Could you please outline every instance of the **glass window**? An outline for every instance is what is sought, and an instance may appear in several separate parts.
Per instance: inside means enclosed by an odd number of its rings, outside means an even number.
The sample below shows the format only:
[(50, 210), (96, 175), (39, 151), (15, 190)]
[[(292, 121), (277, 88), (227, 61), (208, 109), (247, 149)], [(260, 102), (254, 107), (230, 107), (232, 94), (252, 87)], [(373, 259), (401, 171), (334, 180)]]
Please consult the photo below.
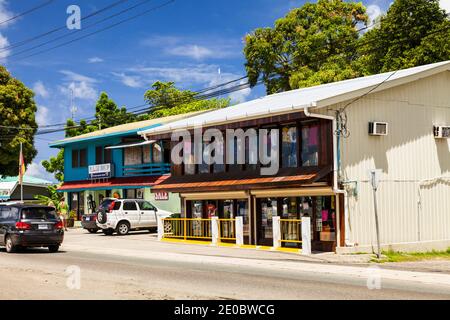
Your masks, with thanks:
[(203, 212), (203, 202), (201, 201), (192, 201), (192, 218), (202, 218)]
[(199, 164), (199, 173), (209, 173), (209, 165), (206, 161), (210, 162), (209, 161), (209, 155), (207, 152), (206, 148), (208, 145), (208, 143), (207, 142), (203, 142), (202, 157), (202, 162), (203, 163)]
[(96, 162), (94, 163), (98, 164), (102, 164), (104, 163), (103, 154), (103, 147), (99, 146), (97, 146), (96, 149)]
[(143, 152), (143, 148), (138, 146), (137, 147), (133, 147), (127, 148), (124, 149), (124, 164), (127, 165), (135, 165), (142, 164), (143, 157), (142, 156)]
[(141, 210), (155, 210), (155, 208), (150, 202), (146, 201), (138, 201), (138, 204)]
[(0, 207), (0, 221), (13, 221), (18, 219), (18, 210), (17, 208), (9, 207)]
[(122, 203), (123, 202), (118, 201), (114, 203), (113, 211), (114, 210), (120, 210)]
[(184, 146), (184, 152), (187, 153), (187, 161), (184, 165), (184, 170), (185, 174), (190, 175), (196, 174), (195, 173), (194, 153), (192, 142), (185, 141)]
[(225, 200), (222, 202), (223, 214), (223, 218), (226, 219), (230, 219), (234, 218), (234, 211), (233, 200)]
[(297, 198), (293, 197), (288, 197), (290, 198), (283, 198), (283, 206), (282, 210), (283, 210), (282, 214), (283, 218), (290, 219), (297, 219)]
[(77, 150), (72, 150), (72, 168), (78, 168), (79, 166), (79, 151)]
[(104, 152), (104, 163), (112, 163), (112, 150), (110, 149), (105, 149)]
[(54, 220), (58, 219), (55, 210), (51, 208), (23, 208), (21, 212), (21, 218), (24, 219), (29, 219), (48, 220)]
[(125, 201), (123, 206), (123, 210), (125, 210), (136, 211), (137, 209), (136, 203), (133, 201)]
[(217, 201), (213, 200), (209, 200), (208, 202), (207, 200), (206, 210), (207, 208), (207, 217), (210, 218), (218, 216), (217, 207)]
[(286, 126), (282, 128), (282, 167), (284, 168), (297, 167), (297, 126)]
[(301, 153), (302, 161), (302, 166), (318, 166), (318, 158), (319, 136), (319, 125), (313, 125), (311, 126), (307, 126), (302, 128), (302, 155)]
[[(222, 139), (218, 141), (213, 140), (216, 144), (217, 149), (213, 151), (213, 156), (215, 157), (216, 161), (216, 162), (220, 162), (222, 163), (214, 163), (213, 166), (213, 172), (216, 173), (224, 172), (225, 170), (225, 165), (224, 156), (225, 152), (224, 145), (224, 140)], [(219, 154), (221, 154), (221, 159), (219, 158)]]
[(155, 163), (159, 163), (163, 162), (163, 151), (161, 145), (157, 143), (154, 143), (152, 147), (153, 147), (153, 162)]
[(244, 237), (247, 237), (247, 242), (249, 241), (248, 237), (250, 236), (249, 214), (248, 207), (248, 201), (246, 200), (237, 200), (236, 205), (237, 206), (236, 211), (236, 216), (240, 216), (243, 217), (243, 231)]
[(79, 152), (80, 159), (79, 162), (79, 166), (82, 167), (87, 167), (87, 149), (81, 149)]
[(258, 149), (258, 143), (254, 144), (255, 145), (250, 145), (250, 139), (246, 138), (245, 143), (245, 157), (246, 157), (245, 161), (245, 166), (246, 170), (255, 170), (257, 169)]

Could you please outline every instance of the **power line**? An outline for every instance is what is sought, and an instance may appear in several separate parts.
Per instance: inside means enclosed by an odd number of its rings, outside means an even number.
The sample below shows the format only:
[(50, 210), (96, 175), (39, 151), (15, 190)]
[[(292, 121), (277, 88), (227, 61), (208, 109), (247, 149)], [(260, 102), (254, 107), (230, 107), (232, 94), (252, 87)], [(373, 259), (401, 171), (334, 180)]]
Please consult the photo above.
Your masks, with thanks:
[(44, 50), (39, 51), (35, 53), (21, 57), (15, 60), (21, 60), (48, 52), (53, 50), (70, 44), (94, 35), (105, 31), (113, 28), (122, 24), (133, 20), (144, 15), (162, 8), (176, 1), (174, 0), (170, 0), (160, 5), (155, 6), (138, 14), (125, 19), (98, 30), (77, 38), (71, 40), (49, 48)]
[[(28, 38), (16, 43), (13, 43), (7, 46), (0, 48), (0, 52), (11, 49), (15, 48), (20, 47), (34, 41), (44, 37), (62, 30), (67, 30), (67, 25), (62, 25), (64, 26), (58, 27), (38, 35)], [(130, 0), (119, 0), (100, 9), (91, 13), (86, 16), (81, 18), (81, 21), (83, 21), (93, 17), (102, 13), (122, 3), (129, 1)]]
[(25, 49), (8, 56), (8, 58), (9, 58), (25, 53), (32, 51), (35, 49), (42, 47), (46, 45), (71, 36), (80, 32), (82, 32), (87, 29), (91, 28), (104, 22), (114, 18), (123, 14), (153, 0), (145, 0), (133, 6), (127, 8), (119, 12), (104, 18), (98, 21), (88, 25), (82, 27), (84, 28), (77, 30), (76, 30), (70, 33), (61, 35), (57, 37), (28, 48)]
[(10, 18), (0, 22), (0, 25), (2, 25), (11, 21), (19, 18), (33, 12), (38, 10), (54, 2), (54, 0), (49, 0), (47, 1), (29, 9), (25, 11)]

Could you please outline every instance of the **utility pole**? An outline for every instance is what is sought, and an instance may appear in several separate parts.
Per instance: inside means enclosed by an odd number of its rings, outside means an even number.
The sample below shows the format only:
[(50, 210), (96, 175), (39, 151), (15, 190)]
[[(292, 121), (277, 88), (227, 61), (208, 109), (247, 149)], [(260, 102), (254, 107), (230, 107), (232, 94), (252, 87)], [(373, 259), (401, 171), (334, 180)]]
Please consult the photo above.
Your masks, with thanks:
[(370, 173), (371, 182), (373, 190), (374, 211), (375, 217), (376, 232), (377, 242), (377, 258), (380, 260), (381, 256), (380, 233), (379, 228), (378, 207), (377, 209), (377, 197), (376, 195), (378, 187), (379, 181), (379, 177), (381, 173), (381, 170), (371, 170)]
[(23, 174), (24, 176), (23, 168), (24, 164), (23, 151), (23, 144), (24, 143), (20, 142), (20, 166), (19, 170), (20, 174), (20, 181), (21, 199), (21, 203), (23, 203)]

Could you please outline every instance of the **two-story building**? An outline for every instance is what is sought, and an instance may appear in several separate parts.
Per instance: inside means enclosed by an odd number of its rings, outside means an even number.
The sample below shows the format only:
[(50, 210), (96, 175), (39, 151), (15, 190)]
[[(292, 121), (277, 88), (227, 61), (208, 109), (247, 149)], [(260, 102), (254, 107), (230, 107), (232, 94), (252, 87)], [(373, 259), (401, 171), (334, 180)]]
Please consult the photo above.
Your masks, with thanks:
[[(281, 219), (282, 246), (295, 246), (301, 242), (296, 224), (289, 224), (290, 220), (301, 222), (303, 216), (311, 217), (312, 250), (362, 251), (367, 252), (373, 250), (377, 243), (373, 184), (378, 185), (376, 190), (381, 243), (385, 248), (417, 250), (421, 248), (448, 248), (450, 242), (450, 61), (429, 65), (275, 94), (220, 110), (198, 115), (139, 132), (147, 140), (170, 141), (174, 133), (184, 130), (192, 136), (197, 132), (205, 133), (209, 129), (217, 129), (225, 138), (223, 144), (230, 146), (236, 145), (235, 137), (226, 135), (227, 130), (244, 129), (247, 133), (255, 129), (259, 138), (268, 134), (261, 129), (278, 129), (277, 141), (279, 170), (273, 175), (263, 175), (260, 170), (268, 165), (259, 161), (253, 164), (249, 160), (257, 142), (245, 136), (245, 145), (240, 144), (246, 160), (244, 164), (211, 164), (187, 160), (195, 157), (195, 151), (184, 158), (184, 152), (190, 153), (198, 147), (191, 147), (194, 136), (181, 153), (185, 161), (173, 164), (171, 176), (153, 188), (152, 192), (175, 192), (180, 194), (183, 217), (202, 219), (217, 218), (225, 220), (243, 216), (244, 244), (272, 246), (272, 238), (281, 230), (273, 230), (273, 218)], [(207, 238), (199, 227), (199, 219), (183, 226), (190, 234), (184, 238)], [(272, 136), (266, 136), (257, 147), (272, 151)], [(214, 139), (196, 139), (201, 142), (200, 155)], [(221, 157), (227, 158), (227, 152), (237, 154), (236, 149), (225, 148)], [(172, 141), (172, 148), (177, 147), (180, 140)]]
[(70, 209), (76, 211), (79, 217), (86, 213), (92, 212), (104, 197), (137, 198), (149, 200), (162, 209), (176, 213), (180, 213), (180, 202), (177, 194), (161, 192), (155, 194), (149, 193), (151, 188), (168, 178), (170, 173), (170, 148), (167, 141), (159, 140), (144, 141), (136, 132), (166, 124), (200, 113), (196, 112), (188, 114), (178, 115), (162, 118), (125, 124), (62, 140), (52, 143), (51, 148), (64, 148), (64, 181), (58, 190), (65, 193)]

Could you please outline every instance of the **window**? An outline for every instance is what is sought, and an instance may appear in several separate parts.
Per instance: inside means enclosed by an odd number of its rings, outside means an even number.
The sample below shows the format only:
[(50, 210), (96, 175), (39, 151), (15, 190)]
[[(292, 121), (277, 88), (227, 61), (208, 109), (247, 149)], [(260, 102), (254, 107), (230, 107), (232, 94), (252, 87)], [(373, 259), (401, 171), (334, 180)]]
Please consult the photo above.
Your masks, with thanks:
[(163, 151), (161, 145), (157, 144), (159, 143), (155, 143), (152, 145), (153, 151), (153, 163), (159, 163), (163, 162)]
[(99, 146), (97, 147), (96, 148), (96, 162), (95, 162), (98, 166), (98, 164), (102, 164), (104, 163), (103, 154), (103, 147)]
[(77, 150), (72, 150), (72, 168), (78, 168), (79, 166), (79, 151)]
[(192, 143), (187, 141), (184, 143), (184, 147), (183, 149), (186, 154), (187, 152), (187, 162), (184, 163), (184, 171), (186, 175), (191, 175), (195, 174), (195, 173), (194, 152)]
[(140, 208), (140, 210), (155, 210), (155, 207), (150, 203), (146, 201), (139, 201), (138, 204)]
[(79, 166), (82, 167), (87, 167), (87, 149), (81, 149), (79, 152)]
[(209, 143), (205, 142), (203, 142), (202, 157), (202, 163), (198, 165), (199, 169), (199, 173), (209, 173), (209, 165), (210, 164), (206, 163), (206, 159), (208, 162), (210, 161), (208, 151), (207, 153), (206, 147), (207, 147)]
[(143, 148), (138, 146), (137, 147), (133, 147), (125, 148), (124, 151), (124, 165), (135, 165), (142, 164), (143, 159), (142, 154), (143, 156)]
[(115, 202), (114, 205), (113, 210), (120, 210), (121, 206), (122, 203), (119, 201)]
[(21, 214), (21, 218), (24, 219), (30, 219), (49, 220), (54, 220), (58, 219), (56, 213), (54, 209), (42, 208), (23, 208)]
[(105, 149), (104, 152), (104, 163), (112, 163), (112, 150), (110, 149)]
[(286, 126), (282, 128), (282, 168), (288, 168), (297, 167), (297, 126)]
[(18, 210), (17, 208), (9, 207), (0, 207), (0, 221), (13, 221), (18, 219)]
[(133, 201), (125, 201), (123, 206), (123, 210), (125, 211), (129, 210), (130, 211), (136, 211), (137, 209), (136, 203)]
[(302, 128), (302, 151), (301, 155), (302, 161), (302, 166), (317, 166), (318, 164), (319, 135), (319, 125), (309, 125), (311, 126), (306, 126)]

